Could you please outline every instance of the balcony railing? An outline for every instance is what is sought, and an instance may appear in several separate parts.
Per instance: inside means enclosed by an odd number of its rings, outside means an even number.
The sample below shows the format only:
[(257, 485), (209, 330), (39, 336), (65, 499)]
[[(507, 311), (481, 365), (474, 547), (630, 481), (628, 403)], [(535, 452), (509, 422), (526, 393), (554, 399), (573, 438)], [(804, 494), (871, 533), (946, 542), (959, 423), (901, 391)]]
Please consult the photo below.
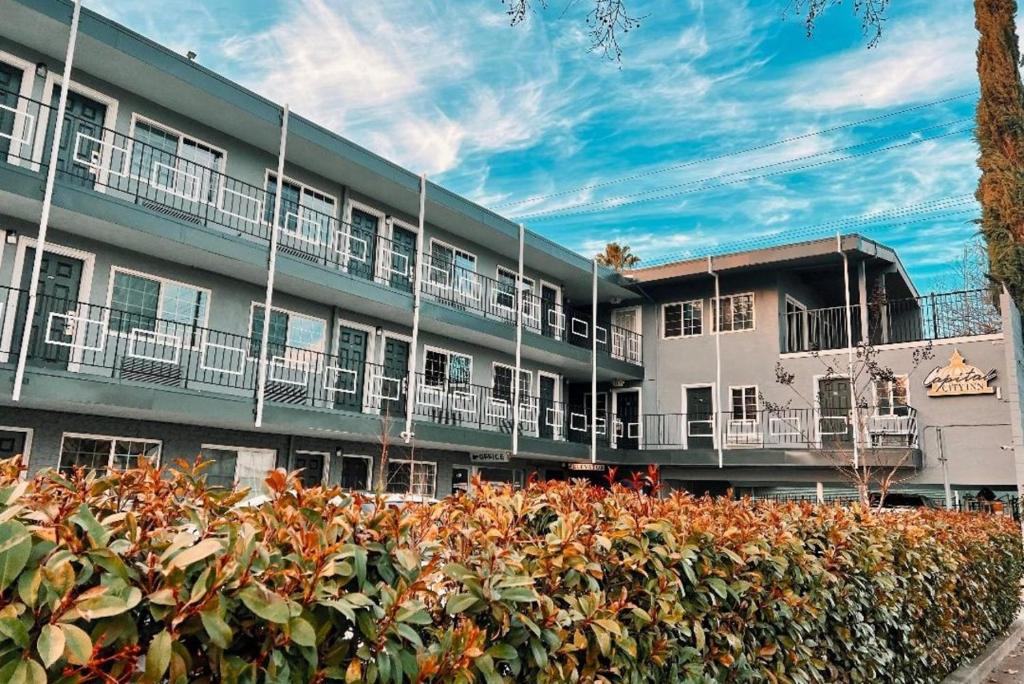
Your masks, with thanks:
[[(263, 187), (223, 173), (223, 156), (197, 160), (97, 124), (68, 113), (64, 140), (57, 158), (57, 177), (65, 182), (126, 200), (157, 213), (199, 226), (209, 226), (231, 232), (241, 239), (268, 243), (271, 237), (276, 191), (276, 180), (270, 176)], [(411, 294), (417, 272), (415, 245), (395, 241), (284, 196), (279, 211), (278, 243), (280, 252)], [(419, 268), (423, 295), (439, 303), (512, 325), (516, 323), (517, 295), (514, 283), (499, 281), (447, 260), (427, 254)], [(48, 164), (53, 107), (0, 89), (0, 160), (39, 172)], [(589, 348), (591, 327), (586, 316), (569, 313), (559, 304), (524, 291), (523, 312), (525, 329), (550, 338)], [(640, 333), (599, 322), (596, 331), (600, 352), (637, 365), (642, 365), (642, 339)]]
[[(868, 340), (875, 345), (968, 337), (999, 333), (1002, 329), (1001, 315), (988, 290), (970, 290), (958, 292), (937, 293), (920, 297), (869, 302), (867, 306)], [(848, 343), (845, 305), (786, 313), (783, 317), (783, 352), (823, 351), (846, 348)], [(854, 346), (864, 339), (860, 305), (853, 305), (850, 310)]]

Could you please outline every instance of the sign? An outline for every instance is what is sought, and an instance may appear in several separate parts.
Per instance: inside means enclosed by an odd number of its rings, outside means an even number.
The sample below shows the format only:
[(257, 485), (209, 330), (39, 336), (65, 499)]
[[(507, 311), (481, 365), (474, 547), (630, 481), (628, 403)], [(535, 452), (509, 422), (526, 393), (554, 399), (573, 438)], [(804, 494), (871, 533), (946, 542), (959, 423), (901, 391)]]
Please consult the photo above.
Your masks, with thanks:
[(497, 452), (493, 453), (473, 453), (469, 456), (472, 463), (482, 463), (486, 464), (497, 463), (508, 463), (511, 459), (511, 454), (508, 452)]
[(925, 379), (924, 383), (928, 390), (927, 395), (933, 397), (994, 394), (996, 388), (990, 387), (990, 381), (996, 377), (996, 369), (985, 373), (978, 368), (967, 364), (957, 349), (954, 351), (947, 366), (934, 368)]
[(605, 464), (585, 462), (569, 462), (566, 467), (571, 471), (594, 472), (603, 472), (607, 469)]

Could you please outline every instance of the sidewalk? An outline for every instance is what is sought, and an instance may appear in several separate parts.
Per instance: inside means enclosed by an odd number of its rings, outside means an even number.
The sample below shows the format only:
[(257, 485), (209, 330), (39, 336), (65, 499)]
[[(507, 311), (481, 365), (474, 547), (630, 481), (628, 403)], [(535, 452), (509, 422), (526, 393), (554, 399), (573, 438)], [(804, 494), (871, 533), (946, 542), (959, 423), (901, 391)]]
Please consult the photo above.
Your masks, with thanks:
[(1011, 653), (999, 662), (984, 681), (991, 684), (1007, 684), (1024, 682), (1024, 641), (1018, 643)]

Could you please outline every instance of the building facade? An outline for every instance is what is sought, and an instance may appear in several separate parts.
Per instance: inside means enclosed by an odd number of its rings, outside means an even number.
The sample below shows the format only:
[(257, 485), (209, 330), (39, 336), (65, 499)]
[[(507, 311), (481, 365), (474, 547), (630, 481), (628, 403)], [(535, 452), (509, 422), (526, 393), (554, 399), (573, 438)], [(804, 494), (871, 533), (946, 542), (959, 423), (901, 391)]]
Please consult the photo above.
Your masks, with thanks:
[[(446, 190), (298, 116), (288, 117), (284, 173), (277, 179), (282, 108), (92, 12), (82, 11), (70, 84), (61, 78), (72, 10), (67, 0), (0, 0), (0, 454), (26, 453), (30, 469), (125, 466), (144, 456), (165, 461), (202, 455), (213, 461), (209, 477), (221, 485), (257, 485), (268, 467), (302, 468), (305, 481), (438, 497), (465, 489), (474, 475), (496, 481), (568, 477), (614, 463), (626, 470), (659, 464), (667, 481), (699, 492), (842, 483), (832, 460), (856, 442), (867, 458), (897, 458), (907, 484), (958, 489), (1012, 488), (1020, 347), (1018, 314), (1005, 298), (996, 307), (982, 291), (920, 297), (892, 250), (854, 235), (617, 274)], [(858, 343), (894, 369), (888, 384), (872, 383), (869, 400), (834, 371)], [(55, 180), (37, 280), (32, 283), (47, 174)], [(264, 311), (270, 256), (276, 243), (272, 308)], [(264, 407), (257, 426), (260, 359), (266, 357)], [(66, 113), (58, 124), (57, 109), (66, 86)], [(779, 364), (796, 380), (779, 385)], [(976, 390), (958, 392), (956, 376)], [(982, 369), (982, 382), (964, 368)]]

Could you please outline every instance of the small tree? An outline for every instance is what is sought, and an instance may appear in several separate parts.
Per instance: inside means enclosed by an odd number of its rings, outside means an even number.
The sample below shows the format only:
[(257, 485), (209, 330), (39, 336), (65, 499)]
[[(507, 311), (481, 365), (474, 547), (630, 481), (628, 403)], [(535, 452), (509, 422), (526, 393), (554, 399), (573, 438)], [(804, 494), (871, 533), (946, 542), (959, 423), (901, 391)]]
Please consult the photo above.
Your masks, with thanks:
[(604, 251), (595, 256), (599, 264), (613, 268), (618, 272), (632, 267), (640, 262), (640, 258), (631, 252), (631, 248), (627, 245), (623, 245), (615, 241), (606, 244)]
[[(879, 362), (877, 349), (867, 342), (856, 346), (853, 364), (848, 363), (848, 357), (843, 351), (827, 357), (817, 351), (810, 355), (822, 365), (823, 379), (846, 378), (850, 384), (850, 406), (848, 416), (829, 414), (838, 407), (821, 407), (820, 397), (806, 396), (799, 391), (796, 374), (790, 371), (780, 361), (776, 366), (776, 383), (790, 390), (794, 396), (782, 403), (774, 403), (761, 396), (762, 405), (769, 414), (775, 413), (784, 421), (796, 402), (814, 415), (814, 431), (807, 420), (798, 426), (799, 439), (830, 463), (855, 490), (863, 505), (870, 505), (871, 492), (878, 491), (877, 507), (881, 507), (890, 490), (904, 480), (906, 467), (917, 446), (913, 441), (913, 409), (907, 405), (900, 416), (893, 401), (890, 405), (891, 419), (878, 416), (879, 398), (876, 393), (879, 388), (891, 389), (894, 396), (899, 394), (900, 374)], [(922, 363), (933, 357), (932, 344), (928, 344), (913, 351), (911, 368), (906, 375), (907, 387)], [(837, 436), (836, 424), (842, 424), (850, 439), (823, 440), (823, 431)]]

